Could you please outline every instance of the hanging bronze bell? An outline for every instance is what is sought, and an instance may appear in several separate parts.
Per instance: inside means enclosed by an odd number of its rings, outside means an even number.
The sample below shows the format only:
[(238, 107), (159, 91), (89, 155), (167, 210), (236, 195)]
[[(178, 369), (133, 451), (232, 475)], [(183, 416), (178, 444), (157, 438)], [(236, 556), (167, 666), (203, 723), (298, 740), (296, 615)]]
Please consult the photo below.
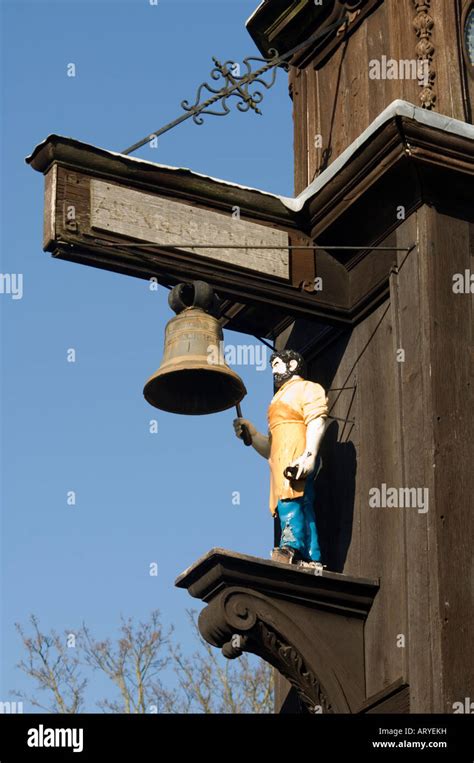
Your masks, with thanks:
[(202, 415), (223, 411), (239, 403), (246, 394), (246, 388), (238, 374), (228, 367), (223, 358), (223, 333), (216, 317), (210, 313), (217, 311), (217, 298), (210, 286), (201, 280), (186, 284), (179, 284), (171, 290), (168, 300), (170, 307), (178, 314), (166, 324), (163, 358), (160, 367), (147, 381), (143, 391), (145, 398), (152, 406), (168, 412), (189, 415)]

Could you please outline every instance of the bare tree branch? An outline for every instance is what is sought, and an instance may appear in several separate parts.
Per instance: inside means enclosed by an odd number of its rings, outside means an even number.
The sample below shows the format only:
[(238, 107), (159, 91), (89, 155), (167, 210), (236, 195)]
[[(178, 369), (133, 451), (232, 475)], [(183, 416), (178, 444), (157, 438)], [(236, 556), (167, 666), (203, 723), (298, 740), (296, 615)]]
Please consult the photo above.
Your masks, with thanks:
[(33, 631), (31, 635), (27, 635), (20, 624), (14, 624), (26, 650), (26, 656), (17, 666), (26, 674), (36, 680), (36, 690), (48, 693), (50, 702), (45, 704), (39, 701), (36, 696), (28, 696), (22, 692), (16, 693), (17, 696), (28, 701), (33, 705), (51, 713), (78, 713), (83, 705), (85, 688), (87, 684), (87, 679), (81, 679), (80, 672), (80, 662), (76, 652), (76, 647), (67, 647), (67, 639), (71, 632), (66, 631), (62, 638), (53, 630), (49, 635), (41, 632), (38, 618), (31, 614), (29, 622)]
[(189, 658), (184, 657), (179, 646), (171, 648), (176, 672), (181, 690), (184, 695), (184, 712), (225, 713), (273, 713), (273, 694), (274, 684), (272, 667), (258, 658), (244, 654), (235, 661), (228, 660), (202, 639), (199, 632), (195, 610), (189, 610), (188, 615), (191, 628), (199, 645), (199, 649)]
[(98, 706), (115, 712), (136, 713), (150, 712), (150, 708), (158, 708), (158, 713), (163, 706), (168, 706), (172, 698), (170, 693), (163, 687), (159, 679), (159, 675), (169, 663), (170, 658), (168, 653), (172, 628), (165, 633), (161, 625), (159, 612), (156, 610), (151, 613), (150, 619), (147, 623), (140, 622), (135, 626), (131, 618), (127, 619), (121, 618), (120, 635), (116, 645), (109, 640), (96, 641), (84, 623), (81, 630), (81, 645), (85, 663), (94, 669), (104, 672), (117, 687), (121, 697), (121, 701), (102, 700)]
[[(80, 668), (90, 668), (107, 676), (116, 689), (117, 697), (102, 698), (97, 704), (104, 712), (144, 714), (148, 712), (169, 713), (273, 713), (273, 668), (253, 655), (243, 654), (239, 659), (232, 661), (226, 659), (200, 636), (195, 611), (188, 611), (189, 625), (199, 647), (190, 657), (184, 656), (180, 646), (171, 642), (173, 627), (165, 631), (161, 624), (159, 611), (154, 610), (147, 621), (135, 624), (131, 618), (121, 620), (117, 639), (97, 640), (84, 623), (78, 633), (76, 649), (68, 649), (66, 637), (60, 637), (53, 631), (49, 634), (42, 633), (37, 619), (33, 614), (29, 620), (34, 633), (26, 635), (20, 624), (16, 626), (26, 650), (26, 655), (19, 665), (20, 669), (36, 681), (36, 688), (48, 697), (49, 704), (42, 704), (37, 697), (27, 698), (32, 704), (49, 712), (76, 713), (81, 711), (87, 679), (81, 679)], [(172, 667), (177, 680), (177, 687), (166, 687), (162, 680), (163, 672), (168, 666)]]

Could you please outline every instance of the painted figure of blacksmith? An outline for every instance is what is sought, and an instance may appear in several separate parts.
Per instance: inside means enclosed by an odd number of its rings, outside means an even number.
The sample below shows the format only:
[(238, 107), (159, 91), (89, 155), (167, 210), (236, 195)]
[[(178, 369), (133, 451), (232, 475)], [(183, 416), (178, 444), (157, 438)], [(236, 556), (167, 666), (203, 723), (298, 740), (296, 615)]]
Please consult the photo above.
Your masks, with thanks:
[(281, 529), (280, 546), (273, 550), (272, 557), (275, 561), (308, 565), (322, 569), (320, 549), (314, 509), (314, 480), (320, 465), (319, 449), (324, 433), (328, 410), (326, 393), (320, 384), (305, 379), (305, 362), (300, 354), (291, 349), (273, 353), (270, 359), (276, 391), (268, 409), (268, 435), (261, 434), (251, 422), (243, 418), (234, 419), (234, 429), (240, 439), (243, 435), (243, 427), (247, 427), (252, 439), (252, 445), (259, 454), (268, 460), (271, 474), (269, 507), (273, 517), (278, 513)]

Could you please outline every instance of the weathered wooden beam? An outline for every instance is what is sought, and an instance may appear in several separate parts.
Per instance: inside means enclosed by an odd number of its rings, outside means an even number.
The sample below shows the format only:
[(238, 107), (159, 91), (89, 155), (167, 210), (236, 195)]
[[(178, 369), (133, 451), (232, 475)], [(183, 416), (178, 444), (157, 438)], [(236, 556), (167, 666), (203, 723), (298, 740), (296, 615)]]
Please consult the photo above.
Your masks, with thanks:
[[(196, 257), (204, 257), (215, 261), (265, 274), (288, 281), (290, 277), (289, 250), (280, 247), (288, 247), (289, 239), (287, 232), (233, 216), (232, 208), (227, 214), (198, 207), (100, 180), (90, 179), (90, 228), (146, 242), (169, 246), (180, 242), (192, 244), (219, 245), (215, 249), (181, 246), (180, 251), (187, 252)], [(253, 247), (269, 247), (263, 249)]]
[(189, 203), (200, 204), (210, 209), (227, 211), (237, 205), (245, 218), (289, 229), (299, 229), (298, 216), (290, 205), (286, 204), (284, 198), (261, 190), (214, 178), (187, 169), (168, 166), (114, 152), (73, 139), (52, 134), (36, 147), (26, 161), (36, 170), (44, 174), (56, 163), (64, 167), (73, 168), (115, 182), (122, 182), (130, 187), (146, 190)]

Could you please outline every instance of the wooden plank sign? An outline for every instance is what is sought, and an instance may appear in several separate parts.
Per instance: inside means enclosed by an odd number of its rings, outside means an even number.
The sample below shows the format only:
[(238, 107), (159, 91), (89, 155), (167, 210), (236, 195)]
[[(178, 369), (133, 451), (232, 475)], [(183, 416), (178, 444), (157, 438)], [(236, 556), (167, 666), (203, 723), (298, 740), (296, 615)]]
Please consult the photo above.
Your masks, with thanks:
[[(288, 247), (288, 232), (234, 217), (230, 208), (227, 214), (172, 200), (117, 184), (91, 178), (90, 185), (90, 229), (166, 246), (180, 244), (180, 250), (189, 252), (197, 256), (248, 269), (274, 277), (288, 280), (290, 276), (289, 250), (275, 247)], [(194, 248), (196, 244), (219, 245), (219, 248)]]
[(219, 180), (183, 169), (172, 168), (118, 155), (69, 139), (53, 136), (38, 148), (30, 162), (45, 175), (45, 195), (43, 248), (57, 258), (149, 280), (153, 278), (168, 287), (183, 281), (204, 280), (214, 288), (221, 299), (226, 322), (237, 330), (253, 334), (256, 326), (270, 336), (276, 327), (287, 326), (291, 320), (287, 307), (288, 299), (293, 300), (304, 315), (314, 317), (316, 304), (315, 295), (302, 288), (301, 282), (312, 283), (316, 274), (314, 250), (298, 249), (311, 241), (301, 233), (299, 215), (284, 199), (273, 194)]

